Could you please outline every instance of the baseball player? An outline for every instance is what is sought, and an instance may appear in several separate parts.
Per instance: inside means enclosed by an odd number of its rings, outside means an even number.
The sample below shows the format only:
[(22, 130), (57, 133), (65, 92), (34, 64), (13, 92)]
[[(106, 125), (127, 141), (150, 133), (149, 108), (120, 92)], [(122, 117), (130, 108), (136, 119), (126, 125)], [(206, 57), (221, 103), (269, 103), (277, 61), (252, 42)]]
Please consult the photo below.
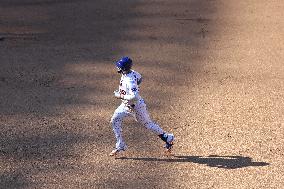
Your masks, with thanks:
[(116, 139), (116, 145), (114, 150), (110, 154), (110, 156), (115, 156), (120, 152), (126, 150), (126, 145), (124, 140), (122, 136), (122, 131), (121, 127), (123, 119), (128, 116), (134, 117), (136, 121), (140, 123), (147, 128), (159, 136), (165, 143), (166, 152), (170, 153), (172, 148), (174, 139), (174, 135), (167, 133), (161, 129), (158, 125), (151, 120), (146, 108), (146, 104), (142, 98), (139, 94), (139, 86), (142, 81), (141, 75), (137, 72), (131, 69), (132, 65), (132, 60), (128, 57), (123, 57), (115, 63), (116, 69), (117, 67), (117, 72), (121, 74), (121, 77), (119, 86), (119, 90), (114, 91), (114, 96), (122, 101), (121, 105), (116, 109), (111, 119), (111, 123)]

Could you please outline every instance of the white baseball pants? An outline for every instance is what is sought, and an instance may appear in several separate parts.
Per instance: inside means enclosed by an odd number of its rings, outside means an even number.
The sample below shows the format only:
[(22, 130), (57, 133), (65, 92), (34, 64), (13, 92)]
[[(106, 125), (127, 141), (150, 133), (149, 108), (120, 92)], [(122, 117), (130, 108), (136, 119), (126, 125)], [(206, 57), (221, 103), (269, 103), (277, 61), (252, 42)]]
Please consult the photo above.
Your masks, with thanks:
[(111, 122), (113, 130), (115, 134), (116, 140), (116, 149), (124, 149), (125, 147), (125, 143), (122, 136), (122, 127), (121, 129), (123, 119), (126, 117), (131, 116), (135, 118), (137, 122), (141, 123), (144, 126), (148, 129), (149, 129), (156, 134), (159, 135), (163, 134), (165, 132), (158, 126), (160, 125), (155, 124), (151, 119), (146, 108), (146, 105), (143, 99), (140, 99), (136, 104), (134, 108), (128, 108), (126, 104), (122, 103), (115, 111), (111, 119)]

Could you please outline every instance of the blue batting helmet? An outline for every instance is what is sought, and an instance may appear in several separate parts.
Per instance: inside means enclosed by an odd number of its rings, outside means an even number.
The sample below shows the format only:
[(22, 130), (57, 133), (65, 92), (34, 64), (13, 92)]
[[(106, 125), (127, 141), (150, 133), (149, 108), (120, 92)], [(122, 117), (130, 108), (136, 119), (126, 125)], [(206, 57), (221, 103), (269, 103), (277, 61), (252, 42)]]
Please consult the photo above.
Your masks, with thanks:
[(126, 71), (130, 70), (132, 66), (132, 60), (128, 57), (122, 57), (120, 60), (115, 63), (116, 66), (119, 70)]

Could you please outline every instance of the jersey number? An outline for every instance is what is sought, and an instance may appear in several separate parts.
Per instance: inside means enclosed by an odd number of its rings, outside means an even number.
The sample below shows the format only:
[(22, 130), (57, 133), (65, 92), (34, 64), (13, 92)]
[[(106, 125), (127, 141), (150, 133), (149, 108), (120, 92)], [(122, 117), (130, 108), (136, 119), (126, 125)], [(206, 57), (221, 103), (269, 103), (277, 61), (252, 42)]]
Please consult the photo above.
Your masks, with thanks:
[(126, 91), (122, 90), (120, 90), (120, 92), (122, 95), (126, 95)]

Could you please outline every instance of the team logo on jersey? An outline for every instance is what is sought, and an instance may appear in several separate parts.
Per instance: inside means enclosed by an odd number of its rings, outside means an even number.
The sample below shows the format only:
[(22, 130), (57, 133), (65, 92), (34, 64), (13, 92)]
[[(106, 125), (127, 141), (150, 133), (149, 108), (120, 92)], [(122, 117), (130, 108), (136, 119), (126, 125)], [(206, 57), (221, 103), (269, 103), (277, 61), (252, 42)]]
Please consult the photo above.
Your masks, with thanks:
[(137, 91), (137, 88), (133, 88), (131, 89), (133, 92)]

